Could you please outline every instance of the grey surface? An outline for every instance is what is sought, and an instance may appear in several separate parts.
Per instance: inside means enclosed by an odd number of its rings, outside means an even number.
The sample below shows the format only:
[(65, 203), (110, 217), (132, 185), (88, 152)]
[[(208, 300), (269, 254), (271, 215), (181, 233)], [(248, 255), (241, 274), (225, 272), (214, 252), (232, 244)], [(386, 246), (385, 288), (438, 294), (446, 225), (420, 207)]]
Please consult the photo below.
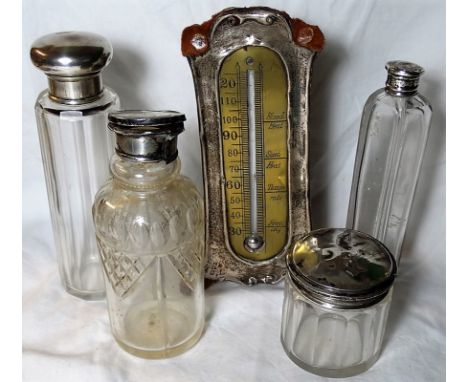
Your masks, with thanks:
[[(23, 28), (23, 376), (25, 381), (206, 381), (274, 381), (325, 380), (304, 372), (292, 363), (283, 352), (279, 340), (282, 286), (246, 288), (231, 284), (216, 285), (207, 290), (207, 327), (200, 343), (186, 354), (171, 360), (147, 361), (134, 358), (120, 350), (110, 336), (105, 302), (87, 303), (67, 295), (60, 286), (53, 247), (45, 187), (33, 109), (36, 95), (46, 86), (46, 78), (29, 63), (29, 45), (40, 35), (61, 30), (89, 30), (109, 38), (114, 47), (114, 59), (103, 73), (104, 81), (119, 93), (125, 108), (179, 110), (187, 115), (186, 132), (180, 136), (179, 149), (184, 171), (202, 188), (200, 156), (195, 100), (189, 67), (180, 53), (180, 33), (185, 26), (205, 20), (225, 6), (253, 5), (242, 1), (99, 1), (42, 0), (24, 1)], [(349, 381), (441, 381), (445, 378), (445, 4), (441, 0), (389, 1), (354, 0), (338, 1), (264, 1), (262, 5), (279, 8), (320, 27), (326, 36), (326, 46), (315, 64), (311, 92), (313, 106), (310, 140), (311, 182), (311, 215), (314, 228), (329, 226), (344, 227), (362, 106), (370, 93), (386, 83), (385, 62), (400, 59), (418, 63), (426, 69), (419, 89), (432, 103), (434, 110), (432, 127), (404, 247), (381, 358), (368, 372)]]

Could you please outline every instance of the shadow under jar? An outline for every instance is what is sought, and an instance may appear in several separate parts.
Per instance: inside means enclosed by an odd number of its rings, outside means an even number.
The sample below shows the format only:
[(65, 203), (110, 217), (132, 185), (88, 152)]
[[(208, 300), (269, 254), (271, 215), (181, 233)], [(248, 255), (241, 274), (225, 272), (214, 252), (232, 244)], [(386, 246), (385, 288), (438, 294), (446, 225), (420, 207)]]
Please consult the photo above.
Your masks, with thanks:
[(391, 299), (392, 286), (396, 272), (396, 264), (394, 258), (385, 246), (367, 234), (348, 229), (320, 229), (298, 238), (287, 255), (288, 274), (285, 280), (285, 286), (281, 332), (282, 344), (289, 358), (302, 368), (315, 374), (327, 377), (347, 377), (361, 373), (371, 367), (378, 358), (380, 353)]
[(96, 195), (93, 211), (97, 239), (104, 268), (109, 314), (112, 332), (119, 345), (128, 352), (143, 358), (164, 358), (178, 355), (193, 346), (201, 336), (204, 324), (204, 290), (203, 286), (204, 252), (204, 230), (203, 203), (200, 195), (191, 180), (181, 175), (177, 149), (177, 137), (183, 130), (184, 115), (176, 112), (122, 111), (109, 115), (109, 128), (116, 133), (116, 155), (112, 158), (111, 169), (113, 177)]

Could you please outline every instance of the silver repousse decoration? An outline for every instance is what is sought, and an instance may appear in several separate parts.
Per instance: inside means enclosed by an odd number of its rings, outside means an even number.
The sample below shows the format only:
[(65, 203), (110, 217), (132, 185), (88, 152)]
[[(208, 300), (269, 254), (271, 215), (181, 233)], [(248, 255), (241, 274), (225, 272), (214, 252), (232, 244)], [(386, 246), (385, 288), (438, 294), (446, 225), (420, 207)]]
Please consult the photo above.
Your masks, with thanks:
[[(273, 284), (279, 282), (285, 274), (285, 254), (293, 238), (310, 231), (308, 171), (308, 143), (309, 87), (313, 60), (324, 44), (323, 34), (318, 27), (307, 24), (299, 19), (292, 19), (286, 13), (265, 7), (231, 8), (219, 13), (203, 24), (187, 27), (182, 33), (182, 52), (188, 59), (192, 71), (197, 101), (204, 176), (207, 255), (206, 277), (215, 280), (228, 280), (250, 285), (261, 283)], [(289, 180), (286, 186), (288, 198), (287, 239), (284, 249), (272, 258), (261, 261), (249, 261), (238, 256), (230, 247), (227, 225), (227, 203), (224, 191), (226, 180), (223, 167), (223, 158), (218, 81), (221, 65), (232, 53), (246, 46), (255, 46), (269, 48), (281, 58), (287, 75), (287, 169)], [(254, 250), (264, 244), (256, 237), (247, 240)]]

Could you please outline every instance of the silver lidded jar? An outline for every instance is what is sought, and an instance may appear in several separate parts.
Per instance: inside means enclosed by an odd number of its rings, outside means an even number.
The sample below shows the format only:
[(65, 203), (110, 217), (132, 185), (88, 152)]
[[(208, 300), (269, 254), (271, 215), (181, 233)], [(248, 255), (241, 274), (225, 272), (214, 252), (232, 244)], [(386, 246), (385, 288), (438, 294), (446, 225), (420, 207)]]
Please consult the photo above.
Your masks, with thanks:
[(102, 36), (86, 32), (63, 32), (46, 35), (40, 38), (31, 45), (30, 56), (33, 64), (48, 76), (49, 88), (39, 94), (35, 107), (40, 142), (59, 268), (62, 283), (67, 291), (73, 295), (88, 300), (102, 299), (105, 294), (104, 282), (94, 233), (91, 209), (95, 193), (109, 176), (109, 161), (113, 148), (112, 138), (106, 127), (108, 112), (119, 109), (119, 98), (113, 91), (102, 84), (101, 72), (110, 62), (113, 51), (110, 42)]
[(291, 360), (307, 371), (326, 377), (347, 377), (364, 372), (379, 358), (391, 299), (392, 286), (396, 273), (396, 264), (394, 258), (384, 245), (367, 234), (349, 229), (337, 229), (331, 228), (316, 230), (298, 238), (292, 245), (286, 259), (288, 272), (286, 277), (281, 332), (281, 339), (284, 349)]
[(370, 96), (364, 107), (359, 136), (347, 220), (347, 227), (368, 233), (385, 244), (399, 262), (403, 242), (426, 146), (432, 113), (431, 105), (418, 91), (419, 79), (425, 70), (418, 65), (403, 61), (391, 61), (386, 64), (388, 75), (385, 88), (379, 89)]
[(184, 115), (173, 111), (121, 111), (109, 115), (109, 128), (116, 134), (116, 152), (111, 161), (112, 179), (103, 186), (96, 196), (93, 211), (97, 237), (105, 273), (107, 297), (111, 329), (114, 337), (120, 346), (129, 353), (145, 358), (164, 358), (178, 355), (193, 346), (200, 338), (204, 325), (204, 228), (203, 201), (193, 182), (180, 174), (180, 164), (177, 147), (177, 137), (183, 130)]

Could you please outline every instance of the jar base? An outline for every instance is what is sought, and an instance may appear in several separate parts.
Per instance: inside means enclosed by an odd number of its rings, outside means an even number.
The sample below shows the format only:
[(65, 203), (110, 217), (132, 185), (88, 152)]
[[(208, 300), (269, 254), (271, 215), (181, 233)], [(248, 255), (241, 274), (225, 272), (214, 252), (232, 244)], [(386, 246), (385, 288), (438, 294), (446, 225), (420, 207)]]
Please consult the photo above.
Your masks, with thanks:
[(96, 301), (105, 299), (106, 295), (105, 291), (100, 291), (84, 292), (71, 287), (67, 285), (64, 285), (66, 292), (74, 296), (83, 300), (90, 301)]
[(161, 350), (146, 350), (139, 348), (134, 347), (127, 344), (114, 337), (119, 346), (125, 351), (133, 355), (141, 358), (150, 359), (162, 359), (174, 357), (179, 355), (187, 351), (195, 345), (199, 340), (203, 332), (203, 324), (198, 331), (184, 342), (174, 347)]
[(285, 352), (292, 361), (297, 365), (303, 369), (309, 372), (319, 376), (331, 378), (345, 378), (354, 376), (362, 373), (366, 371), (376, 362), (379, 357), (380, 353), (378, 352), (367, 361), (359, 364), (348, 367), (337, 369), (330, 369), (319, 367), (314, 367), (307, 364), (298, 358), (289, 351), (285, 346), (281, 337), (282, 346)]

